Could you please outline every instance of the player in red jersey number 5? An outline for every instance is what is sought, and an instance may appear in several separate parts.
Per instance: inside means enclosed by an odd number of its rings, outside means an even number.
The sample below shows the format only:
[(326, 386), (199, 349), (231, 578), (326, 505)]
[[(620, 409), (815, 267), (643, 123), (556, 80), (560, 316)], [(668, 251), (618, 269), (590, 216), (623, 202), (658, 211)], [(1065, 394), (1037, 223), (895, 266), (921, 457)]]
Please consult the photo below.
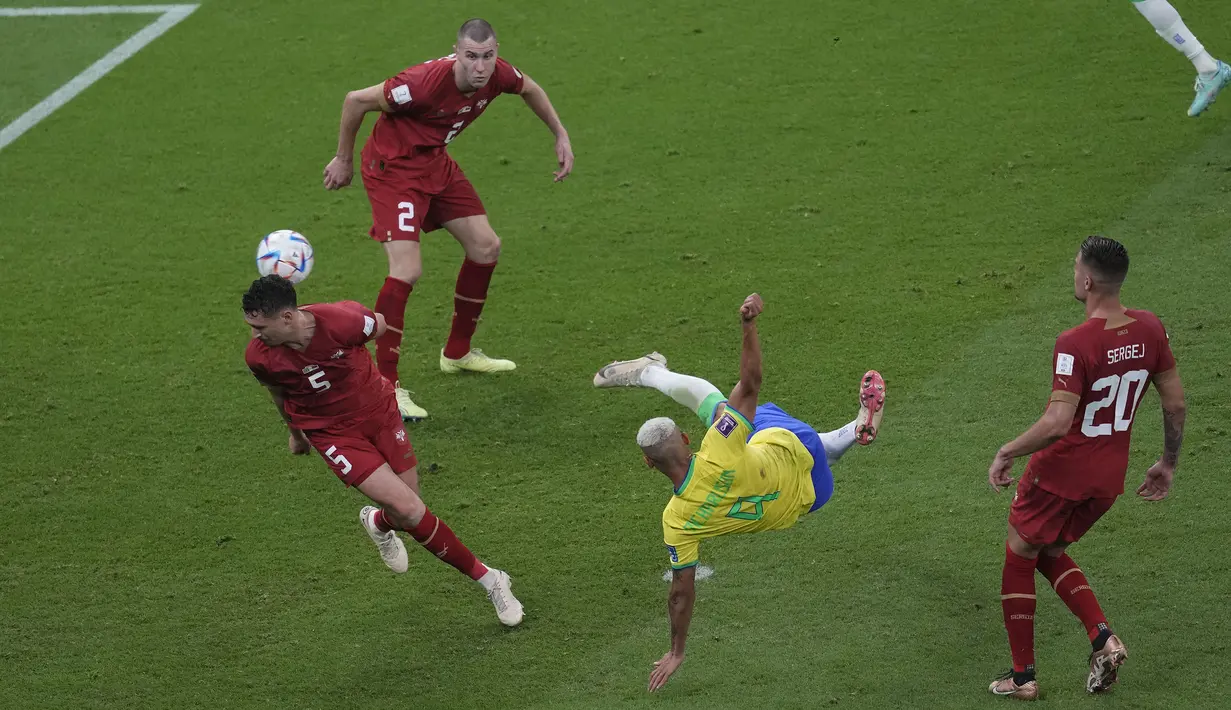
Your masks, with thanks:
[(516, 368), (511, 360), (490, 358), (470, 345), (486, 300), (489, 286), (501, 249), (501, 242), (489, 222), (478, 194), (446, 149), (500, 94), (518, 94), (554, 134), (557, 165), (553, 178), (559, 183), (571, 173), (574, 159), (569, 137), (544, 89), (499, 56), (496, 33), (485, 20), (472, 19), (459, 29), (453, 54), (416, 65), (379, 84), (348, 93), (344, 101), (336, 155), (324, 169), (324, 187), (334, 191), (352, 182), (354, 144), (366, 113), (381, 112), (361, 155), (361, 174), (372, 212), (371, 238), (383, 244), (388, 260), (389, 274), (380, 291), (374, 309), (386, 318), (387, 331), (375, 341), (379, 372), (394, 383), (399, 406), (405, 420), (428, 416), (400, 384), (398, 368), (406, 302), (422, 271), (419, 235), (443, 227), (463, 246), (465, 257), (457, 279), (451, 328), (440, 358), (440, 369), (446, 373), (507, 371)]
[(1039, 692), (1034, 663), (1035, 570), (1041, 573), (1086, 629), (1092, 648), (1086, 687), (1091, 694), (1110, 690), (1127, 655), (1125, 646), (1111, 630), (1089, 583), (1065, 549), (1081, 538), (1124, 492), (1134, 415), (1146, 389), (1153, 382), (1160, 395), (1164, 428), (1164, 451), (1136, 492), (1147, 501), (1158, 501), (1168, 496), (1181, 445), (1186, 411), (1184, 393), (1165, 329), (1153, 312), (1124, 308), (1119, 293), (1129, 267), (1128, 253), (1118, 241), (1094, 235), (1082, 243), (1074, 267), (1075, 297), (1085, 305), (1087, 321), (1059, 335), (1052, 360), (1052, 388), (1046, 412), (1028, 431), (999, 449), (989, 469), (989, 483), (997, 492), (1011, 484), (1014, 458), (1032, 454), (1011, 503), (1001, 594), (1003, 615), (1014, 667), (989, 686), (993, 694), (1034, 701)]
[(278, 411), (289, 427), (289, 449), (300, 456), (315, 448), (344, 484), (356, 487), (380, 507), (363, 507), (359, 520), (391, 570), (400, 574), (408, 570), (408, 554), (396, 531), (404, 531), (434, 555), (483, 586), (503, 625), (517, 626), (523, 618), (523, 608), (511, 591), (511, 579), (505, 572), (485, 566), (425, 504), (418, 495), (417, 462), (394, 398), (392, 384), (377, 372), (365, 344), (385, 331), (384, 318), (354, 301), (298, 306), (293, 284), (274, 274), (255, 281), (242, 298), (242, 308), (253, 335), (244, 355), (251, 372), (270, 392)]

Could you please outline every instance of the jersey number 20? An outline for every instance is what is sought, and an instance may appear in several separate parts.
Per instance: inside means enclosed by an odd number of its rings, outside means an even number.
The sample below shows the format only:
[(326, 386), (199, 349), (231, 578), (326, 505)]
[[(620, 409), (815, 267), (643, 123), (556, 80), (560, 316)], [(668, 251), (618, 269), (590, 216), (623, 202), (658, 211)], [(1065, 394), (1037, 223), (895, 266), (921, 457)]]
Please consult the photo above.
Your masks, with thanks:
[[(1091, 438), (1111, 435), (1115, 432), (1127, 431), (1130, 427), (1137, 407), (1146, 387), (1149, 374), (1148, 370), (1134, 370), (1121, 375), (1112, 375), (1096, 380), (1091, 386), (1091, 392), (1096, 393), (1107, 392), (1103, 398), (1089, 403), (1085, 410), (1081, 430), (1084, 435)], [(1115, 416), (1112, 422), (1095, 425), (1094, 420), (1098, 412), (1110, 406), (1115, 403)]]

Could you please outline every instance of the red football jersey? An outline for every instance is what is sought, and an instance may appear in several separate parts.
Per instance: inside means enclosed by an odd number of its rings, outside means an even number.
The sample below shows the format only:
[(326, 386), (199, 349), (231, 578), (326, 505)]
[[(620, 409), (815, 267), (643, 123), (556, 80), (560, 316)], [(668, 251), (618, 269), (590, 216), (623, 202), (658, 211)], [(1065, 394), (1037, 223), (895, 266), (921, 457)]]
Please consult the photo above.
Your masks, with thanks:
[(504, 59), (497, 58), (493, 75), (483, 87), (467, 96), (458, 89), (453, 74), (455, 54), (411, 67), (384, 82), (384, 96), (391, 112), (381, 113), (363, 150), (363, 160), (381, 159), (388, 162), (410, 159), (429, 159), (436, 156), (469, 125), (481, 115), (494, 98), (503, 93), (520, 93), (524, 83), (523, 75)]
[(301, 351), (284, 346), (271, 347), (254, 337), (248, 345), (245, 356), (249, 368), (261, 383), (284, 388), (285, 406), (293, 427), (310, 430), (341, 426), (379, 412), (394, 395), (393, 385), (379, 373), (365, 344), (376, 332), (376, 317), (371, 310), (354, 301), (308, 305), (301, 308), (315, 316), (315, 330), (307, 348)]
[(1107, 328), (1105, 319), (1095, 318), (1061, 334), (1057, 340), (1053, 358), (1053, 391), (1065, 391), (1081, 397), (1070, 430), (1064, 437), (1031, 457), (1024, 475), (1033, 477), (1040, 488), (1066, 499), (1111, 498), (1123, 493), (1128, 463), (1132, 423), (1139, 404), (1153, 375), (1170, 370), (1177, 366), (1164, 327), (1152, 312), (1141, 310), (1127, 310), (1127, 316), (1135, 320), (1119, 328)]

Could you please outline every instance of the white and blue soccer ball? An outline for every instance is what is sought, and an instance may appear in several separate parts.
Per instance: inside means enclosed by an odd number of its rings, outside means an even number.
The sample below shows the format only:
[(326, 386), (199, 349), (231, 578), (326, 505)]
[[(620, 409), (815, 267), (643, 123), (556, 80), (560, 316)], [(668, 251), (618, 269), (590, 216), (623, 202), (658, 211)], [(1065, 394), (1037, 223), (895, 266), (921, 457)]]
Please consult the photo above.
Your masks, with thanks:
[(281, 276), (296, 284), (304, 280), (310, 273), (314, 264), (314, 254), (312, 246), (302, 234), (292, 230), (277, 230), (265, 236), (261, 241), (257, 249), (256, 262), (259, 273), (263, 276), (274, 274)]

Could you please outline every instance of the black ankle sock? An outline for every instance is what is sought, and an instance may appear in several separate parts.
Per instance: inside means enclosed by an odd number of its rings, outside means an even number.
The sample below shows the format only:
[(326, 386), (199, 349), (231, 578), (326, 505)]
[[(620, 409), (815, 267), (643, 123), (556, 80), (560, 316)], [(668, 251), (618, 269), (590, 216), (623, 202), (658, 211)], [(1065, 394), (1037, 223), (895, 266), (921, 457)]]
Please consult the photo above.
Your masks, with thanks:
[(1102, 651), (1108, 639), (1113, 633), (1107, 625), (1100, 623), (1098, 626), (1099, 632), (1095, 639), (1092, 642), (1092, 648), (1094, 652)]
[(1032, 664), (1026, 666), (1025, 670), (1020, 672), (1014, 670), (1013, 677), (1014, 681), (1019, 687), (1031, 681), (1035, 680), (1035, 666)]

